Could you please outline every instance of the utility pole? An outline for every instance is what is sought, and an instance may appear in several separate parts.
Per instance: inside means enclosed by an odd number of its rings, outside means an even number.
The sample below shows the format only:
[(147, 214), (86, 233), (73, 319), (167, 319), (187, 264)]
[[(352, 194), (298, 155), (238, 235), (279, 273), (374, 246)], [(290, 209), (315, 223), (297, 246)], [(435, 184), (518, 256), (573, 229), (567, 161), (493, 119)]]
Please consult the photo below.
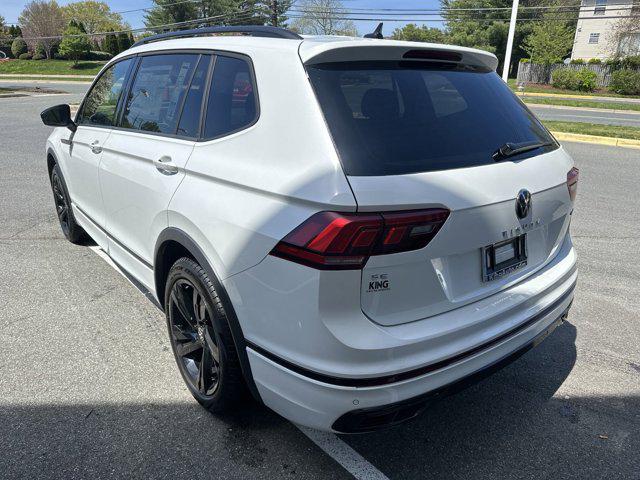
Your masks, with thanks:
[(513, 0), (509, 29), (507, 42), (502, 76), (503, 80), (507, 82), (509, 73), (512, 50), (516, 24), (518, 8), (519, 4), (519, 0)]
[(278, 2), (277, 0), (273, 0), (271, 1), (272, 11), (272, 25), (276, 27), (278, 26)]

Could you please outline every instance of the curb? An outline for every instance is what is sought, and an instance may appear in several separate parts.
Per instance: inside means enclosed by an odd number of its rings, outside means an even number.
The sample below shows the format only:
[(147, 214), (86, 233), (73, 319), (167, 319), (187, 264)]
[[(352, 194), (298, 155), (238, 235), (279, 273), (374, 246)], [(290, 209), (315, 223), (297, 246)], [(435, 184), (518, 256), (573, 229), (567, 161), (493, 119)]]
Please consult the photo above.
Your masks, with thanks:
[(526, 88), (524, 92), (514, 91), (518, 97), (546, 97), (551, 98), (574, 99), (574, 98), (581, 99), (587, 99), (595, 101), (626, 103), (640, 103), (640, 98), (636, 97), (613, 97), (592, 95), (568, 94), (547, 93), (537, 92), (526, 92)]
[(558, 141), (568, 141), (595, 144), (640, 149), (640, 140), (628, 139), (620, 138), (589, 135), (564, 132), (550, 131)]

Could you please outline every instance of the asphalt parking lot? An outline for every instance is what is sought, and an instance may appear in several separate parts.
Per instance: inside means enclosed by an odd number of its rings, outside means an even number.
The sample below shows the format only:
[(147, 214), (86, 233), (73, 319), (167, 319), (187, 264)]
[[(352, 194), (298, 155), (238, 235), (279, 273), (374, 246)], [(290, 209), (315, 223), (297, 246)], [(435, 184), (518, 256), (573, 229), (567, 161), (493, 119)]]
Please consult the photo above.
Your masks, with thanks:
[[(557, 329), (543, 344), (489, 379), (437, 405), (412, 423), (374, 434), (344, 437), (324, 449), (293, 425), (262, 406), (246, 403), (235, 416), (213, 417), (198, 406), (183, 386), (172, 356), (162, 314), (146, 298), (90, 248), (65, 242), (55, 217), (43, 152), (49, 129), (41, 124), (38, 113), (48, 105), (78, 101), (77, 95), (0, 99), (0, 266), (0, 478), (352, 478), (344, 464), (367, 478), (411, 479), (416, 478), (621, 478), (640, 479), (640, 302), (639, 219), (640, 150), (566, 143), (581, 170), (579, 197), (572, 228), (580, 259), (580, 279), (569, 321)], [(354, 456), (332, 452), (331, 445), (345, 445)]]

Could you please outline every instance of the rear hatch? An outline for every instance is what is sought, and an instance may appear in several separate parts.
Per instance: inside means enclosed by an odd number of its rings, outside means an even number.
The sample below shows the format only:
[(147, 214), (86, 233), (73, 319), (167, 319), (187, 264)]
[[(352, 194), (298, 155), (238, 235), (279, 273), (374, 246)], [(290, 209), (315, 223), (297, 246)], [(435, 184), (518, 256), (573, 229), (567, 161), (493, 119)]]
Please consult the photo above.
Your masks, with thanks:
[(517, 98), (489, 66), (472, 55), (467, 63), (447, 49), (444, 56), (433, 49), (396, 49), (396, 61), (388, 52), (380, 59), (355, 60), (337, 56), (341, 61), (308, 62), (307, 71), (361, 212), (392, 212), (445, 207), (451, 213), (433, 239), (424, 248), (371, 257), (362, 271), (361, 305), (365, 314), (380, 325), (394, 325), (423, 319), (483, 298), (518, 282), (543, 267), (559, 249), (568, 228), (572, 204), (567, 187), (567, 175), (573, 163), (532, 113)]

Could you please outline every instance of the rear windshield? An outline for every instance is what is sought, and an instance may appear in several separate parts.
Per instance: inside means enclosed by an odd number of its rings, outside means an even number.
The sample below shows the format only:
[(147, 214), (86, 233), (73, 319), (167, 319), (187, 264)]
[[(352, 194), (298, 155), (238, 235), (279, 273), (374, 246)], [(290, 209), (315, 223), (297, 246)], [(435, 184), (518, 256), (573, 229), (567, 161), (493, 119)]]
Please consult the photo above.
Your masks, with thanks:
[(403, 174), (469, 167), (493, 163), (492, 154), (505, 143), (539, 142), (548, 145), (508, 158), (518, 161), (559, 147), (548, 132), (526, 107), (520, 102), (496, 73), (483, 69), (419, 62), (383, 62), (319, 63), (306, 67), (338, 151), (346, 174), (359, 176)]

